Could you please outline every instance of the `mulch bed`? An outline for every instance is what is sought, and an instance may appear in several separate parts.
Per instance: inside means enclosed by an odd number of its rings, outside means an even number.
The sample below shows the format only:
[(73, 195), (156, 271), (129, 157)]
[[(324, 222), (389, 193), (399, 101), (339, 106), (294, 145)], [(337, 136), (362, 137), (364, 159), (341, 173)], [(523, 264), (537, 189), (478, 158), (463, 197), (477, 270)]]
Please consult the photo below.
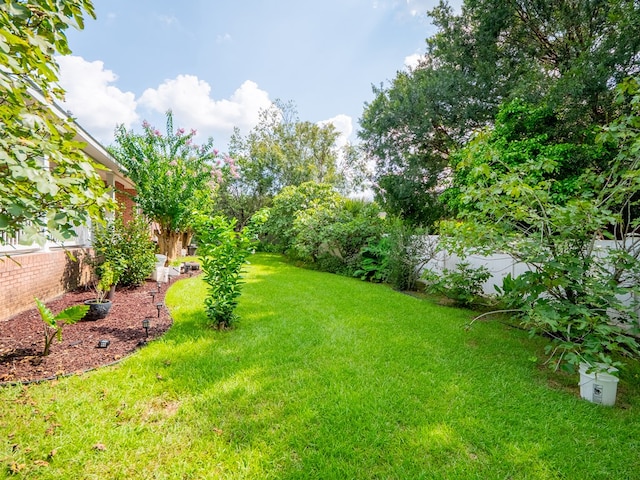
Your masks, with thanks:
[[(120, 360), (149, 341), (161, 336), (172, 326), (172, 320), (164, 303), (164, 297), (169, 284), (163, 283), (153, 302), (150, 292), (157, 290), (157, 282), (146, 281), (142, 286), (132, 289), (120, 289), (116, 292), (111, 310), (105, 319), (94, 321), (82, 321), (63, 327), (62, 342), (53, 341), (50, 354), (45, 357), (41, 356), (44, 346), (43, 322), (36, 308), (24, 312), (6, 321), (0, 322), (0, 383), (32, 382), (72, 374), (77, 374)], [(54, 314), (69, 306), (80, 304), (95, 297), (95, 293), (90, 290), (68, 293), (46, 304)], [(147, 337), (141, 321), (149, 317), (151, 321)], [(98, 348), (98, 340), (109, 340), (108, 348)], [(157, 303), (163, 303), (158, 317)], [(171, 283), (187, 274), (172, 278)]]

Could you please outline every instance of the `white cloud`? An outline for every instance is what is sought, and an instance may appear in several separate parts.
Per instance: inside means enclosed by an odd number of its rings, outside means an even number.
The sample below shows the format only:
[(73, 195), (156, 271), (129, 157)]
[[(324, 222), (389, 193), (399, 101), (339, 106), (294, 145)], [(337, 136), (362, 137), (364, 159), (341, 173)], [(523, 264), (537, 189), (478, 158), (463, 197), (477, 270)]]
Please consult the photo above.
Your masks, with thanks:
[[(406, 0), (406, 7), (410, 15), (414, 17), (422, 16), (426, 16), (427, 12), (432, 10), (438, 6), (438, 0)], [(463, 0), (449, 0), (447, 3), (452, 7), (454, 14), (459, 14), (461, 11), (461, 7)]]
[(62, 105), (65, 109), (70, 110), (73, 116), (77, 119), (79, 124), (93, 136), (103, 143), (109, 144), (113, 138), (114, 127), (118, 124), (124, 124), (127, 129), (139, 118), (136, 112), (136, 106), (135, 95), (131, 92), (124, 92), (112, 85), (118, 78), (111, 70), (105, 69), (103, 61), (90, 62), (78, 56), (64, 56), (56, 58), (60, 68), (60, 84), (66, 91), (65, 100)]
[(416, 68), (423, 57), (423, 55), (415, 53), (404, 58), (404, 65), (410, 70), (412, 70)]
[(142, 115), (138, 114), (141, 108), (150, 110), (152, 114), (162, 114), (171, 108), (177, 126), (197, 129), (201, 138), (212, 136), (223, 145), (237, 126), (244, 135), (259, 122), (259, 110), (268, 108), (271, 104), (268, 93), (260, 89), (255, 82), (245, 81), (229, 98), (216, 100), (212, 96), (211, 87), (207, 82), (192, 75), (180, 75), (174, 79), (167, 80), (156, 88), (148, 88), (137, 100), (132, 92), (124, 92), (113, 85), (118, 78), (114, 72), (105, 68), (104, 63), (100, 61), (89, 62), (78, 56), (66, 56), (57, 58), (60, 68), (60, 84), (67, 92), (63, 108), (69, 110), (83, 128), (105, 145), (112, 142), (114, 129), (117, 124), (124, 124), (127, 129), (137, 127)]
[(175, 16), (165, 15), (157, 15), (156, 17), (159, 21), (161, 23), (165, 24), (166, 26), (179, 25), (179, 21)]
[(211, 87), (207, 82), (192, 75), (180, 75), (174, 79), (167, 80), (156, 88), (145, 90), (139, 100), (139, 104), (157, 112), (164, 112), (171, 108), (178, 122), (187, 127), (196, 129), (205, 136), (212, 136), (217, 139), (222, 136), (226, 137), (232, 132), (234, 127), (239, 127), (242, 133), (246, 133), (258, 123), (258, 115), (260, 110), (269, 107), (271, 103), (267, 92), (260, 89), (256, 83), (247, 80), (227, 99), (215, 100), (211, 95)]
[[(438, 5), (438, 0), (374, 0), (371, 8), (381, 10), (394, 11), (402, 15), (408, 15), (412, 17), (426, 16), (426, 12), (432, 9)], [(453, 0), (454, 2), (461, 0)]]
[(421, 15), (425, 15), (427, 11), (432, 7), (432, 2), (426, 1), (406, 0), (407, 8), (408, 6), (409, 14), (414, 17)]
[(230, 34), (228, 33), (226, 33), (222, 35), (217, 35), (216, 39), (216, 43), (220, 44), (227, 43), (231, 42), (232, 38)]
[(351, 116), (340, 114), (336, 116), (323, 121), (317, 123), (322, 126), (329, 124), (333, 124), (334, 127), (340, 134), (336, 142), (338, 147), (342, 147), (348, 143), (349, 138), (353, 132), (353, 122)]

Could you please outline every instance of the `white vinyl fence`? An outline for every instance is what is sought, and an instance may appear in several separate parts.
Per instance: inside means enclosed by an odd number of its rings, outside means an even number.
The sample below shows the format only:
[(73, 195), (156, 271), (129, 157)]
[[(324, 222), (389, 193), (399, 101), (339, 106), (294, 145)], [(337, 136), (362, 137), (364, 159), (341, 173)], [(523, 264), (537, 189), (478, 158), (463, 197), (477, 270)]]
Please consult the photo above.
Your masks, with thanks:
[(449, 254), (443, 251), (439, 251), (434, 259), (427, 263), (426, 268), (436, 272), (440, 272), (445, 269), (450, 270), (456, 270), (457, 263), (466, 262), (474, 269), (484, 266), (489, 270), (491, 276), (483, 285), (483, 292), (488, 295), (496, 293), (495, 285), (501, 286), (504, 277), (509, 274), (514, 278), (531, 269), (525, 264), (517, 261), (510, 256), (505, 254), (494, 254), (487, 256), (475, 255), (471, 255), (463, 259), (454, 254)]
[[(488, 295), (496, 294), (495, 285), (501, 286), (504, 277), (510, 273), (514, 278), (531, 269), (526, 263), (519, 262), (509, 255), (499, 253), (486, 256), (480, 255), (470, 255), (463, 259), (454, 254), (450, 254), (443, 251), (438, 251), (433, 259), (426, 264), (426, 269), (430, 269), (436, 272), (440, 272), (444, 269), (455, 270), (458, 263), (467, 262), (473, 269), (484, 265), (492, 275), (483, 285), (483, 292)], [(596, 243), (596, 255), (609, 249), (620, 248), (620, 243), (615, 241), (601, 240)], [(429, 236), (430, 243), (437, 243), (439, 240), (439, 236)], [(633, 299), (630, 295), (626, 298), (622, 298), (625, 303), (630, 304)], [(633, 240), (637, 244), (638, 238)]]

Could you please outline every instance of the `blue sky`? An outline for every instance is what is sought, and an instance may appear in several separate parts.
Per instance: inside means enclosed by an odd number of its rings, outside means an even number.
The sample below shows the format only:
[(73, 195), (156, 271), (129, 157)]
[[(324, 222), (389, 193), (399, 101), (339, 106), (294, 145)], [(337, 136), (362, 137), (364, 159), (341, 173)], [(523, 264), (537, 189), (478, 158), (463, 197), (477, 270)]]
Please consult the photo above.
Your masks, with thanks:
[(258, 111), (277, 99), (295, 102), (301, 120), (315, 122), (331, 121), (352, 142), (366, 102), (373, 99), (371, 85), (390, 80), (414, 58), (425, 51), (425, 39), (435, 31), (425, 13), (437, 4), (437, 0), (330, 0), (312, 2), (299, 0), (187, 0), (179, 2), (164, 0), (94, 0), (97, 20), (88, 20), (84, 30), (67, 32), (73, 56), (59, 58), (62, 85), (67, 91), (65, 107), (71, 111), (83, 127), (106, 145), (111, 143), (114, 126), (120, 123), (137, 130), (144, 119), (163, 129), (164, 110), (172, 108), (176, 126), (197, 129), (201, 137), (213, 136), (220, 150), (224, 150), (235, 125), (245, 134), (256, 124)]

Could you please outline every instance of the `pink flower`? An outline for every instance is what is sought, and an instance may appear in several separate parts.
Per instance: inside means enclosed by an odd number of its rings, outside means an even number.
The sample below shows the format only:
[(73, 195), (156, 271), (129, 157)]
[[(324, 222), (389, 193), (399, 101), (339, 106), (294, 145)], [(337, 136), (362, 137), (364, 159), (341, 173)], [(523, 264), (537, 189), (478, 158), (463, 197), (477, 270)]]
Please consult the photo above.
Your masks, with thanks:
[(148, 129), (150, 126), (150, 125), (145, 119), (142, 124), (142, 125), (144, 129)]
[(214, 149), (213, 152), (214, 156), (217, 156), (219, 152), (217, 149)]
[(191, 129), (190, 133), (191, 135), (195, 135), (197, 134), (197, 130), (195, 129)]
[(179, 128), (177, 131), (177, 135), (183, 135), (185, 133), (185, 129), (183, 128)]
[(154, 135), (158, 136), (156, 137), (160, 137), (162, 136), (159, 130), (154, 130)]

